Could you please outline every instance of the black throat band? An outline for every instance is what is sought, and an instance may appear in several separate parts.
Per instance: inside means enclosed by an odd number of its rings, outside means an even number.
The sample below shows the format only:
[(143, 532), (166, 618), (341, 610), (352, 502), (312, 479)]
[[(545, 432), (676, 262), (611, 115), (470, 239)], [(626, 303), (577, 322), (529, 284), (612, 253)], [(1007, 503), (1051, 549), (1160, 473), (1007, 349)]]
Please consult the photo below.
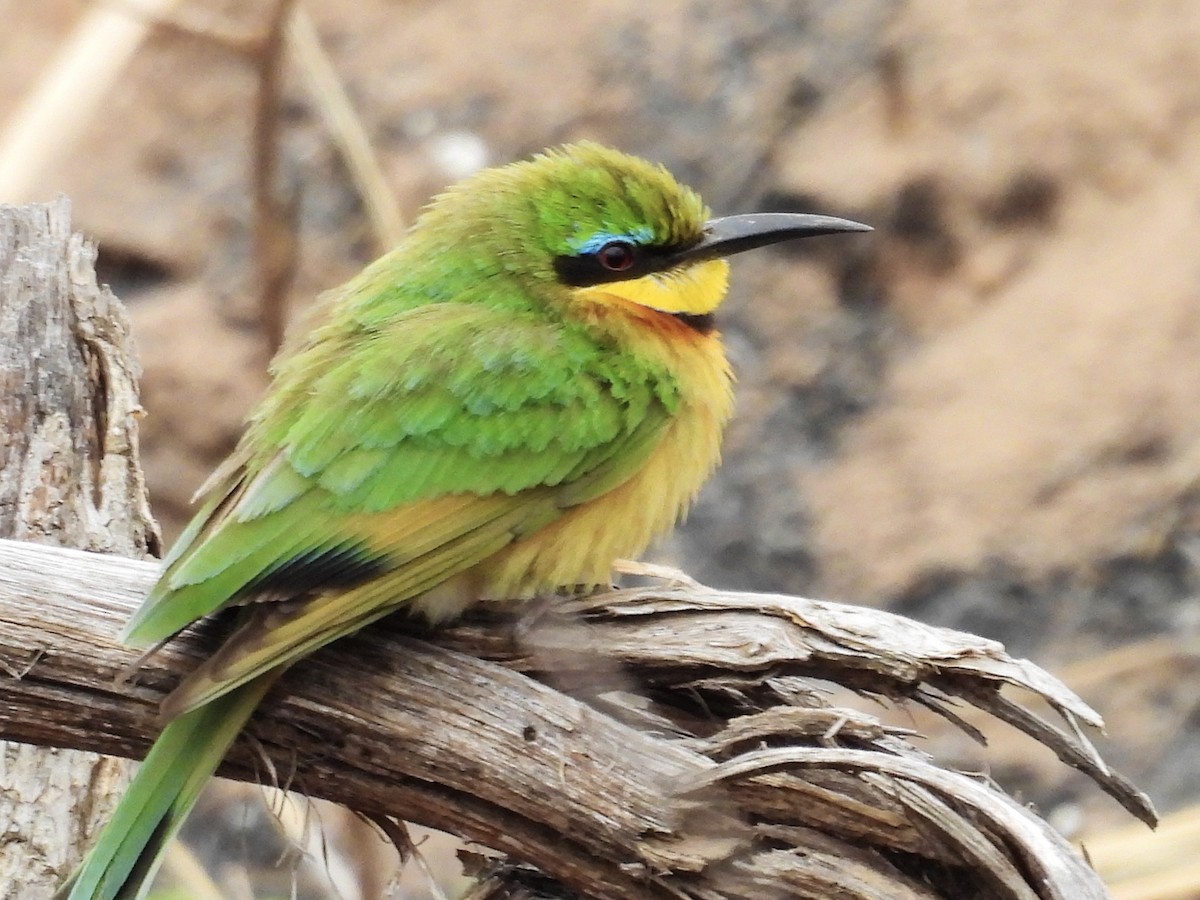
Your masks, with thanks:
[(706, 335), (712, 333), (716, 327), (715, 316), (711, 313), (695, 314), (681, 313), (670, 313), (672, 317), (686, 325), (691, 329), (702, 335)]

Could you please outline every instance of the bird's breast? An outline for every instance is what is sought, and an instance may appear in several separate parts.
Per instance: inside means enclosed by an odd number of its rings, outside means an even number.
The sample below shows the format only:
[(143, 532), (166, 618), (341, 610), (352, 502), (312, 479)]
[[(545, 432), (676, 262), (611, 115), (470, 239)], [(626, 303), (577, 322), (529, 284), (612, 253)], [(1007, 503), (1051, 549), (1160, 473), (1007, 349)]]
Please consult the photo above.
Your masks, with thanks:
[(639, 556), (654, 538), (665, 533), (683, 517), (697, 492), (719, 462), (722, 431), (732, 412), (732, 374), (718, 334), (710, 329), (697, 329), (685, 319), (645, 308), (621, 338), (625, 350), (671, 373), (677, 385), (679, 402), (658, 443), (642, 467), (621, 485), (566, 512), (560, 519), (511, 545), (475, 572), (475, 589), (489, 600), (544, 595), (561, 587), (608, 584), (614, 559)]

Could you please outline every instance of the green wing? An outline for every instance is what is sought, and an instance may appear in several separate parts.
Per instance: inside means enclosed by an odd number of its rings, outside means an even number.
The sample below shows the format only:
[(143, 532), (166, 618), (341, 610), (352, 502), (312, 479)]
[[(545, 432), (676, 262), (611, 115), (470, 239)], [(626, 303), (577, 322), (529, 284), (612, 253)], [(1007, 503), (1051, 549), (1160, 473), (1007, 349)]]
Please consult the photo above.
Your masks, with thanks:
[(613, 488), (636, 472), (655, 447), (676, 405), (675, 385), (666, 376), (598, 349), (587, 336), (563, 325), (476, 305), (444, 303), (408, 311), (377, 332), (322, 333), (281, 367), (274, 388), (235, 455), (214, 477), (203, 506), (171, 554), (159, 582), (126, 628), (126, 640), (143, 646), (162, 641), (196, 619), (234, 603), (316, 595), (306, 600), (267, 605), (194, 681), (189, 679), (180, 708), (189, 708), (365, 624), (557, 518), (564, 510)]

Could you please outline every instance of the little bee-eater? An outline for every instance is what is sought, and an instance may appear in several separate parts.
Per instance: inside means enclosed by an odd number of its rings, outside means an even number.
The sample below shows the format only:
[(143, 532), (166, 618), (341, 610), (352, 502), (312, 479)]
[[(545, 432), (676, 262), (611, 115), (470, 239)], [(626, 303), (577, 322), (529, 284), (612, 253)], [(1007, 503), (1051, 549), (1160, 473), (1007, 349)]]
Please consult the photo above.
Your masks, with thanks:
[(401, 608), (439, 623), (473, 603), (547, 596), (564, 587), (607, 585), (614, 559), (636, 555), (678, 520), (718, 461), (721, 433), (732, 409), (731, 374), (712, 316), (726, 293), (728, 255), (793, 238), (869, 229), (853, 222), (817, 215), (763, 214), (711, 219), (701, 199), (660, 167), (588, 142), (555, 149), (527, 161), (481, 172), (433, 200), (398, 247), (321, 301), (309, 331), (292, 339), (273, 365), (273, 383), (234, 452), (201, 490), (202, 506), (167, 558), (159, 580), (123, 633), (134, 647), (153, 647), (202, 617), (236, 606), (231, 632), (214, 655), (183, 680), (161, 706), (166, 725), (98, 842), (59, 895), (78, 900), (143, 897), (168, 843), (254, 708), (282, 672), (300, 657)]

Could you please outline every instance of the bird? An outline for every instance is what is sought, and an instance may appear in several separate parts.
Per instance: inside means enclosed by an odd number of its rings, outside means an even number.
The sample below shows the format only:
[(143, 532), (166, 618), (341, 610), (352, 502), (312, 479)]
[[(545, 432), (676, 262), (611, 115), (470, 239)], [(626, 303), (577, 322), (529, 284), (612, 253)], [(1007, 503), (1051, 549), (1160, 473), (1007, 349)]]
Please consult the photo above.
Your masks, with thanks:
[(733, 374), (713, 315), (727, 294), (729, 256), (777, 242), (871, 228), (831, 216), (781, 212), (713, 217), (697, 193), (676, 180), (665, 167), (592, 142), (579, 142), (476, 173), (432, 199), (395, 248), (319, 300), (288, 337), (271, 367), (272, 380), (232, 453), (198, 491), (198, 510), (167, 556), (157, 581), (122, 633), (125, 644), (152, 651), (197, 620), (222, 613), (231, 619), (224, 641), (164, 699), (159, 710), (165, 725), (93, 848), (55, 896), (72, 900), (144, 898), (168, 844), (250, 715), (287, 667), (319, 648), (401, 609), (438, 625), (477, 603), (527, 601), (608, 585), (615, 559), (635, 557), (680, 519), (719, 461), (722, 433), (733, 409)]

